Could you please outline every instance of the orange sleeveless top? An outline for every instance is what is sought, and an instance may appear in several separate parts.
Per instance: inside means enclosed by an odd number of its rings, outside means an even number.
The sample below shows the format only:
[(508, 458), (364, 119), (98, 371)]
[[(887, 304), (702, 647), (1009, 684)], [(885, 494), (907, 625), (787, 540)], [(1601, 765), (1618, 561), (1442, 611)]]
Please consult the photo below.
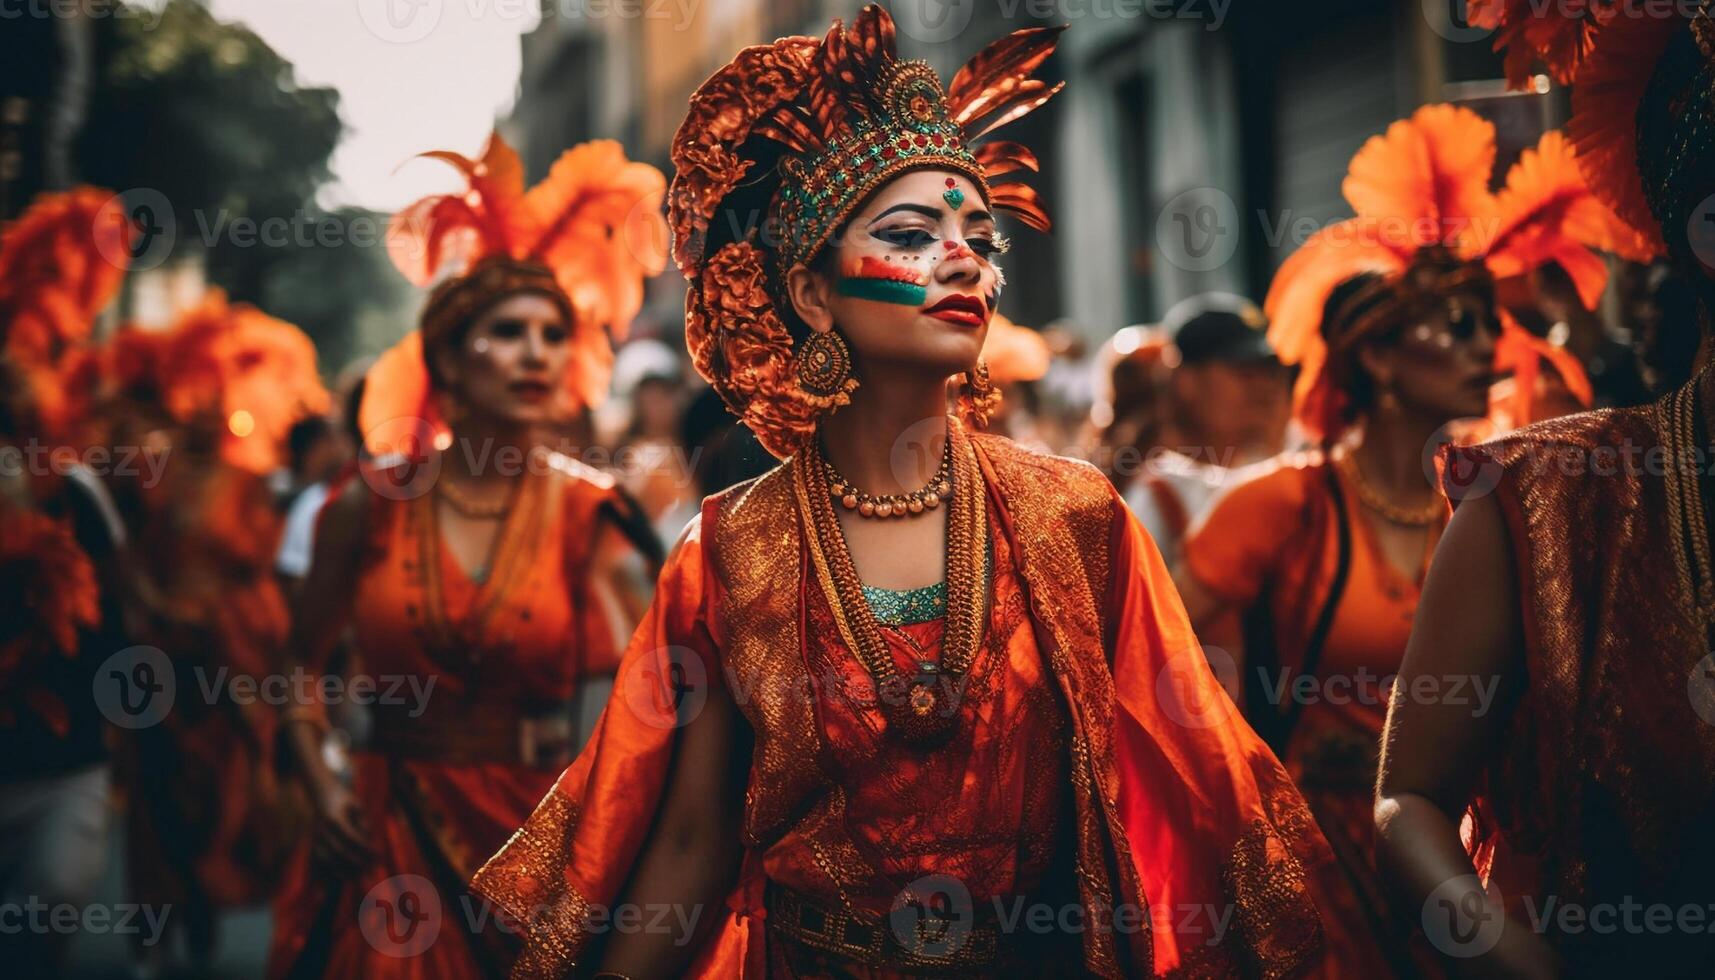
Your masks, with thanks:
[(546, 465), (527, 475), (494, 543), (486, 576), (464, 569), (442, 540), (433, 493), (403, 500), (374, 495), (367, 554), (355, 597), (354, 631), (368, 674), (436, 677), (434, 696), (500, 703), (556, 702), (570, 698), (580, 678), (615, 670), (618, 651), (607, 622), (590, 592), (586, 573), (592, 557), (597, 508), (614, 493), (612, 478), (558, 454), (549, 454)]

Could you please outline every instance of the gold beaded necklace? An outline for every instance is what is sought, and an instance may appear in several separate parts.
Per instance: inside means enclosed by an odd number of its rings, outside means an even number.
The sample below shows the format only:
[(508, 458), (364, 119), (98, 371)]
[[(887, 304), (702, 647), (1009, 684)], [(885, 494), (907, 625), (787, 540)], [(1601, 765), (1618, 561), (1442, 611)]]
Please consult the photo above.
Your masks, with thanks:
[(1411, 527), (1425, 527), (1432, 524), (1446, 513), (1447, 505), (1439, 496), (1429, 504), (1417, 509), (1408, 509), (1395, 504), (1366, 481), (1353, 455), (1348, 453), (1335, 458), (1335, 465), (1352, 483), (1362, 504), (1391, 523)]
[(939, 469), (925, 486), (909, 493), (874, 495), (863, 492), (842, 476), (824, 454), (820, 456), (820, 463), (826, 470), (830, 496), (849, 511), (853, 511), (865, 518), (901, 518), (920, 515), (937, 508), (952, 496), (951, 471), (951, 439), (946, 442)]
[(959, 700), (965, 680), (981, 644), (987, 612), (986, 556), (988, 527), (982, 485), (973, 450), (958, 423), (949, 418), (948, 437), (952, 489), (947, 534), (947, 614), (939, 664), (921, 659), (912, 675), (901, 674), (868, 605), (834, 509), (828, 468), (811, 459), (793, 467), (795, 492), (810, 529), (805, 535), (817, 577), (832, 607), (835, 624), (843, 640), (875, 682), (879, 707), (893, 734), (919, 749), (941, 745), (957, 730), (962, 716)]

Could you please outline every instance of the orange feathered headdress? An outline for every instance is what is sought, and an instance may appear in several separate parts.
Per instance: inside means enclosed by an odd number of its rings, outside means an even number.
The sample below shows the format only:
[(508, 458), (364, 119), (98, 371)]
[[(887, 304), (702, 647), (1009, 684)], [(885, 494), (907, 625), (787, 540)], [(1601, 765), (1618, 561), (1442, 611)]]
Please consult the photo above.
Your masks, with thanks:
[(910, 169), (941, 168), (969, 176), (990, 206), (1044, 231), (1050, 222), (1035, 192), (1025, 184), (992, 182), (1039, 169), (1033, 153), (1014, 141), (972, 144), (1043, 105), (1062, 87), (1031, 77), (1053, 52), (1061, 28), (1023, 29), (987, 47), (956, 73), (946, 90), (929, 64), (897, 58), (893, 19), (873, 3), (862, 10), (849, 30), (837, 20), (824, 38), (790, 37), (745, 49), (699, 88), (673, 144), (674, 181), (668, 200), (675, 255), (691, 286), (687, 298), (686, 339), (694, 365), (775, 456), (788, 457), (814, 432), (818, 417), (849, 401), (849, 391), (819, 396), (798, 386), (792, 338), (774, 303), (770, 280), (798, 263), (809, 262), (876, 188)]
[(254, 473), (267, 473), (280, 465), (286, 435), (293, 424), (307, 416), (328, 411), (332, 401), (317, 375), (315, 346), (300, 329), (244, 304), (229, 304), (221, 292), (212, 289), (197, 306), (185, 312), (165, 331), (152, 331), (129, 327), (117, 332), (103, 351), (105, 382), (128, 397), (151, 402), (176, 422), (217, 430), (221, 456), (229, 463)]
[(428, 196), (396, 214), (388, 232), (389, 254), (408, 280), (425, 287), (448, 265), (454, 276), (437, 287), (423, 311), (421, 327), (379, 358), (369, 374), (359, 420), (374, 452), (407, 451), (412, 447), (384, 444), (385, 421), (412, 417), (438, 429), (428, 362), (437, 344), (488, 306), (518, 292), (541, 292), (561, 304), (568, 316), (574, 350), (565, 387), (570, 401), (578, 406), (597, 405), (605, 394), (613, 360), (612, 343), (623, 339), (644, 300), (644, 281), (665, 269), (668, 235), (659, 209), (667, 181), (658, 169), (628, 159), (619, 143), (601, 139), (566, 150), (542, 182), (526, 190), (521, 159), (498, 134), (492, 135), (478, 160), (442, 150), (421, 155), (453, 165), (468, 184), (461, 193)]
[(1715, 28), (1705, 4), (1662, 4), (1649, 0), (1587, 0), (1549, 4), (1524, 0), (1470, 0), (1473, 24), (1497, 29), (1495, 50), (1505, 51), (1509, 85), (1524, 87), (1530, 66), (1539, 61), (1557, 81), (1572, 84), (1572, 115), (1565, 127), (1576, 149), (1578, 163), (1592, 191), (1632, 229), (1632, 257), (1654, 258), (1669, 250), (1664, 225), (1678, 239), (1690, 205), (1713, 189), (1705, 180), (1690, 196), (1673, 188), (1709, 161), (1688, 159), (1687, 154), (1710, 152), (1707, 135), (1696, 139), (1691, 129), (1706, 130), (1715, 81)]
[(82, 365), (83, 349), (98, 315), (113, 300), (126, 273), (132, 232), (118, 197), (107, 190), (85, 186), (67, 192), (43, 194), (14, 222), (0, 231), (0, 353), (10, 365), (12, 375), (29, 389), (22, 396), (36, 422), (50, 438), (63, 437), (76, 420), (78, 395), (70, 381)]
[[(1381, 276), (1383, 288), (1437, 294), (1476, 277), (1507, 278), (1554, 260), (1566, 269), (1586, 306), (1594, 306), (1606, 284), (1606, 266), (1591, 247), (1625, 252), (1632, 241), (1612, 213), (1590, 193), (1576, 166), (1570, 145), (1559, 132), (1549, 132), (1512, 167), (1499, 194), (1488, 190), (1496, 154), (1494, 127), (1469, 109), (1445, 104), (1426, 106), (1365, 143), (1351, 162), (1342, 190), (1357, 216), (1320, 230), (1280, 266), (1264, 305), (1270, 321), (1269, 340), (1285, 363), (1301, 367), (1294, 400), (1299, 421), (1317, 437), (1334, 438), (1340, 430), (1344, 396), (1327, 371), (1328, 350), (1323, 331), (1324, 307), (1335, 288), (1365, 272)], [(1346, 348), (1363, 339), (1364, 330), (1398, 320), (1385, 314), (1366, 317), (1339, 339)], [(1462, 270), (1442, 279), (1407, 274), (1437, 261)]]

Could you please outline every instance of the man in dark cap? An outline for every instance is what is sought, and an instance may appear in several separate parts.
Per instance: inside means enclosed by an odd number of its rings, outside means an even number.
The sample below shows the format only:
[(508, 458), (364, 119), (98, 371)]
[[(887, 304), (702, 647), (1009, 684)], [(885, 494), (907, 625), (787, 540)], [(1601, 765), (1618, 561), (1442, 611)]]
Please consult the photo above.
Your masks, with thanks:
[(1183, 532), (1203, 514), (1220, 489), (1244, 480), (1247, 467), (1267, 460), (1282, 450), (1290, 406), (1290, 372), (1282, 366), (1266, 339), (1266, 320), (1257, 305), (1232, 294), (1207, 293), (1184, 300), (1169, 310), (1159, 328), (1168, 341), (1161, 360), (1169, 374), (1159, 443), (1124, 484), (1125, 497), (1171, 565), (1177, 558)]

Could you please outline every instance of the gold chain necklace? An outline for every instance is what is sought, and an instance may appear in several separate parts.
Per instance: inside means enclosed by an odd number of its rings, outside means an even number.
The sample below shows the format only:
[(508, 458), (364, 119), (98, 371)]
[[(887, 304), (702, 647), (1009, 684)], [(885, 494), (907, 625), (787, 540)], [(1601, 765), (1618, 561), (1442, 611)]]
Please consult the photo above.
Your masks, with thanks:
[(1702, 382), (1700, 376), (1667, 397), (1662, 428), (1667, 459), (1666, 476), (1670, 528), (1687, 543), (1694, 568), (1686, 562), (1684, 553), (1675, 556), (1679, 574), (1707, 634), (1715, 634), (1715, 561), (1711, 557), (1700, 482), (1695, 467), (1687, 475), (1688, 461), (1696, 459), (1696, 448), (1700, 442), (1696, 393)]
[(874, 495), (856, 489), (851, 482), (842, 476), (824, 454), (819, 455), (821, 464), (826, 470), (830, 496), (839, 502), (847, 511), (854, 511), (864, 518), (900, 518), (919, 515), (937, 508), (952, 496), (951, 443), (950, 438), (945, 445), (940, 465), (936, 473), (924, 487), (910, 493)]
[(1336, 458), (1335, 465), (1352, 483), (1362, 504), (1390, 522), (1404, 526), (1421, 527), (1429, 526), (1445, 514), (1447, 505), (1439, 496), (1429, 504), (1417, 509), (1408, 509), (1395, 504), (1366, 481), (1354, 457), (1349, 453)]
[(452, 480), (444, 477), (436, 482), (435, 487), (442, 498), (458, 513), (466, 518), (480, 520), (502, 518), (511, 510), (516, 492), (516, 487), (509, 489), (504, 499), (493, 503), (472, 501), (459, 490)]
[(988, 528), (982, 486), (973, 451), (955, 420), (948, 420), (952, 487), (947, 536), (947, 611), (939, 664), (923, 658), (910, 676), (900, 672), (865, 599), (862, 584), (845, 544), (834, 506), (827, 468), (811, 460), (793, 468), (795, 493), (811, 527), (805, 537), (819, 581), (829, 599), (837, 629), (845, 643), (876, 683), (878, 705), (892, 733), (914, 747), (929, 748), (942, 744), (958, 729), (962, 714), (959, 702), (967, 675), (980, 646), (987, 609), (987, 585), (984, 570)]

